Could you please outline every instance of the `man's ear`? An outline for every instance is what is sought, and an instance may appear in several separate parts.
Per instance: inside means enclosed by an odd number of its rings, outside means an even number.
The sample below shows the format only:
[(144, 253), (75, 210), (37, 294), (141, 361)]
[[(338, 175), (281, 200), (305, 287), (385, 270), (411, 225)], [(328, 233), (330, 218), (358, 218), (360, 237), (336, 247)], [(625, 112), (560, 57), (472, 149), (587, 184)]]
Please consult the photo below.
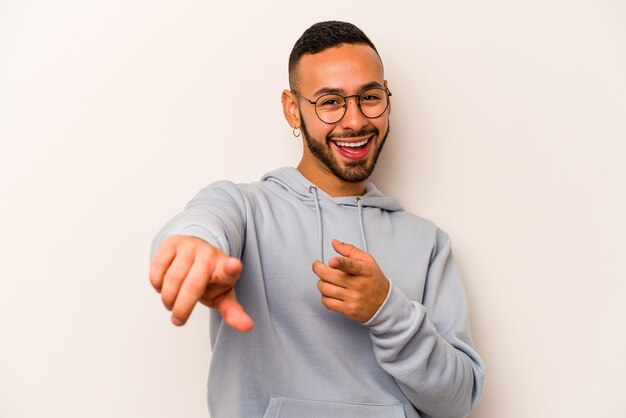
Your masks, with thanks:
[(296, 96), (292, 92), (288, 90), (283, 90), (281, 97), (281, 101), (284, 115), (288, 123), (293, 129), (297, 129), (301, 127), (300, 115)]

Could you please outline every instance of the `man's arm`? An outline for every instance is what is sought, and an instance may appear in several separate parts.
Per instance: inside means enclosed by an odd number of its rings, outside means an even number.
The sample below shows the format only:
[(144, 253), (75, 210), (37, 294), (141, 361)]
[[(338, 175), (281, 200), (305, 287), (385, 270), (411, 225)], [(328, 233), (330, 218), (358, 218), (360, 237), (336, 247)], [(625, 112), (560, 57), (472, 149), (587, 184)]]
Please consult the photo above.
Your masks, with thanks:
[[(417, 409), (434, 418), (467, 416), (476, 405), (482, 389), (483, 375), (482, 362), (472, 347), (467, 318), (467, 303), (464, 290), (450, 251), (450, 240), (440, 231), (442, 245), (430, 264), (422, 303), (409, 300), (397, 287), (391, 286), (372, 256), (349, 244), (333, 241), (333, 247), (341, 256), (330, 259), (327, 266), (318, 261), (314, 262), (313, 270), (320, 278), (318, 288), (322, 294), (322, 302), (329, 309), (340, 313), (369, 327), (375, 354), (380, 366), (395, 378), (403, 391)], [(386, 296), (381, 299), (381, 292)]]
[(183, 212), (171, 220), (159, 233), (153, 242), (150, 269), (150, 282), (161, 295), (163, 303), (167, 309), (172, 311), (172, 322), (176, 325), (184, 325), (198, 301), (218, 310), (228, 325), (240, 331), (248, 331), (252, 329), (253, 323), (236, 299), (234, 287), (243, 267), (238, 259), (243, 245), (245, 226), (245, 204), (242, 194), (236, 186), (229, 182), (219, 182), (204, 189), (189, 203)]

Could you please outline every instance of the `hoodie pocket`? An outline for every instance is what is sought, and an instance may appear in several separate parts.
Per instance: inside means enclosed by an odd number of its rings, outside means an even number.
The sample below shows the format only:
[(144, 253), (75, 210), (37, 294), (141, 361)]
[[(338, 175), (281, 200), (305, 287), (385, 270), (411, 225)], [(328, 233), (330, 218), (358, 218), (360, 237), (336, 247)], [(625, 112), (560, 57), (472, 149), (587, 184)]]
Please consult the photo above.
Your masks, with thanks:
[(402, 403), (388, 404), (366, 404), (308, 400), (280, 397), (271, 397), (269, 405), (264, 415), (264, 418), (367, 418), (406, 418)]

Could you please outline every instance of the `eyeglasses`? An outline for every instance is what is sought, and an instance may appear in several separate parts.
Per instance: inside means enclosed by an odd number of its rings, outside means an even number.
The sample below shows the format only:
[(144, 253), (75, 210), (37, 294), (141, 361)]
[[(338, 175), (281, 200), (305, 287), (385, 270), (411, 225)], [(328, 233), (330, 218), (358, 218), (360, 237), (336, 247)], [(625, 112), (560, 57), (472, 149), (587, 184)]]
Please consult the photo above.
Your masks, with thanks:
[(391, 92), (384, 88), (377, 87), (366, 90), (361, 94), (346, 96), (342, 96), (338, 94), (324, 94), (314, 101), (310, 100), (303, 96), (295, 90), (290, 90), (295, 94), (306, 101), (315, 106), (315, 110), (316, 114), (321, 121), (328, 124), (333, 124), (339, 122), (345, 114), (347, 109), (347, 100), (355, 96), (357, 106), (362, 114), (367, 118), (372, 119), (378, 118), (387, 110), (389, 103), (389, 97), (392, 96)]

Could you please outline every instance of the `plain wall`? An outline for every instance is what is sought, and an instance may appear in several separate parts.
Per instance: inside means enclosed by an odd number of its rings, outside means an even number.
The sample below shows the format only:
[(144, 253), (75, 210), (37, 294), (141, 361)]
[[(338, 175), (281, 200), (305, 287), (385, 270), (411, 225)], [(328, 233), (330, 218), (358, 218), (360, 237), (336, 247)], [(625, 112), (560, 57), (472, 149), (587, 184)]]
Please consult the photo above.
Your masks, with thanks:
[(148, 281), (148, 251), (152, 237), (202, 186), (222, 178), (246, 183), (279, 166), (298, 164), (302, 144), (293, 138), (280, 110), (280, 93), (287, 85), (287, 57), (297, 37), (316, 20), (337, 19), (355, 22), (374, 40), (382, 56), (393, 97), (392, 133), (373, 179), (384, 192), (398, 196), (406, 208), (435, 221), (451, 235), (470, 299), (473, 336), (487, 367), (486, 387), (475, 418), (624, 417), (626, 285), (624, 250), (626, 199), (626, 4), (622, 1), (573, 0), (398, 2), (314, 2), (100, 1), (0, 1), (0, 417), (206, 417), (205, 387), (210, 357), (207, 309), (197, 308), (187, 326), (176, 329)]

